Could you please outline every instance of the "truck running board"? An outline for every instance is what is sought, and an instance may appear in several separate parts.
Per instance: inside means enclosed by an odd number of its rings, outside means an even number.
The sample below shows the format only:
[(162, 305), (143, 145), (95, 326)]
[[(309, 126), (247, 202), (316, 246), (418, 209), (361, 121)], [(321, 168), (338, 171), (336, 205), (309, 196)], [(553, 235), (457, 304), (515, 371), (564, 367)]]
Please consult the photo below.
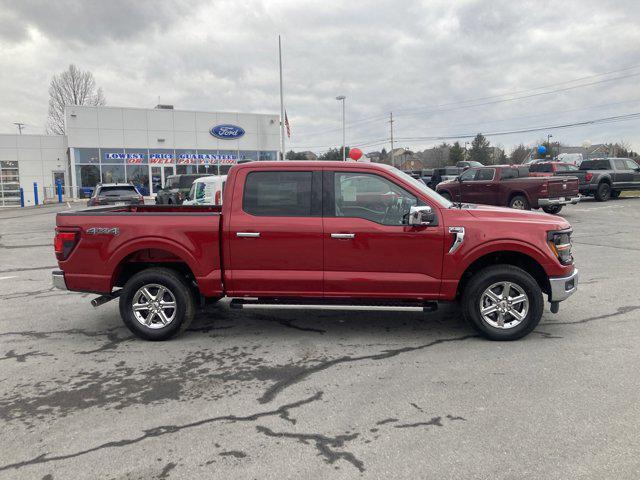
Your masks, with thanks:
[(242, 309), (246, 307), (275, 306), (300, 306), (306, 308), (323, 308), (328, 306), (339, 307), (356, 307), (360, 308), (375, 307), (398, 308), (419, 308), (425, 311), (432, 312), (437, 310), (438, 306), (437, 301), (409, 301), (387, 300), (364, 299), (361, 301), (355, 301), (352, 299), (306, 298), (233, 298), (230, 303), (230, 308), (235, 309)]

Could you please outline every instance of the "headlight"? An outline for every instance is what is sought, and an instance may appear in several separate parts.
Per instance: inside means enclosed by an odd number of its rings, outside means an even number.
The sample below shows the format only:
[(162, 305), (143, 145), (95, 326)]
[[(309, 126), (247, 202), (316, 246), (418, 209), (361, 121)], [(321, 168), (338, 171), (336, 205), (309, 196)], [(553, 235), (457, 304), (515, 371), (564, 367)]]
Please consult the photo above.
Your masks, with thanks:
[(569, 265), (573, 263), (573, 259), (571, 251), (572, 247), (571, 239), (572, 229), (566, 229), (568, 230), (554, 231), (550, 231), (547, 235), (548, 245), (556, 256), (562, 265)]

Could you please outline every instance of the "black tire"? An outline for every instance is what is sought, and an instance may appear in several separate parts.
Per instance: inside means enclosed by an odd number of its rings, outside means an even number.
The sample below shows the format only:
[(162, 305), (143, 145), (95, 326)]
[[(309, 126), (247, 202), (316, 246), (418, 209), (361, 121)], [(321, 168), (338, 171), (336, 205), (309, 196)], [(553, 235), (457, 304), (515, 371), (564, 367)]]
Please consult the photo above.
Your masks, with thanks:
[[(153, 341), (159, 341), (168, 339), (185, 331), (193, 320), (195, 309), (194, 295), (185, 277), (172, 270), (164, 268), (149, 268), (134, 275), (126, 283), (119, 297), (119, 305), (121, 317), (133, 334), (140, 338)], [(165, 294), (164, 298), (170, 300), (172, 295), (175, 302), (175, 309), (167, 308), (172, 318), (166, 325), (153, 328), (143, 325), (136, 317), (133, 311), (133, 305), (134, 301), (139, 304), (153, 303), (145, 296), (146, 302), (139, 302), (138, 293), (141, 288), (147, 285), (161, 286), (167, 289), (170, 295)], [(150, 292), (157, 297), (160, 289), (152, 290), (157, 287), (151, 287)], [(147, 308), (147, 315), (151, 314)], [(152, 324), (159, 323), (151, 321)], [(144, 310), (140, 315), (144, 315)]]
[[(483, 336), (491, 340), (507, 341), (519, 339), (525, 336), (535, 329), (539, 322), (543, 313), (544, 305), (541, 288), (534, 278), (522, 269), (511, 265), (496, 265), (484, 269), (473, 275), (467, 284), (462, 295), (461, 305), (465, 319)], [(480, 311), (480, 307), (484, 292), (492, 285), (501, 282), (509, 282), (518, 286), (528, 298), (528, 310), (525, 317), (520, 323), (508, 328), (502, 328), (489, 324), (483, 317)], [(507, 319), (516, 318), (506, 314)], [(497, 314), (490, 314), (497, 318)]]
[(601, 182), (598, 186), (595, 193), (595, 197), (596, 201), (601, 202), (608, 201), (611, 197), (611, 192), (612, 192), (610, 184), (607, 182)]
[(438, 192), (442, 197), (449, 201), (452, 201), (452, 197), (451, 196), (448, 192), (444, 191), (442, 192)]
[(530, 210), (531, 208), (529, 203), (526, 197), (522, 195), (515, 195), (510, 199), (508, 207), (511, 208), (525, 210)]
[(610, 195), (610, 196), (612, 199), (616, 199), (620, 197), (621, 193), (621, 191), (619, 190), (611, 190)]
[(557, 214), (562, 210), (563, 206), (561, 205), (556, 205), (552, 206), (548, 206), (542, 207), (542, 208), (545, 213), (552, 214)]

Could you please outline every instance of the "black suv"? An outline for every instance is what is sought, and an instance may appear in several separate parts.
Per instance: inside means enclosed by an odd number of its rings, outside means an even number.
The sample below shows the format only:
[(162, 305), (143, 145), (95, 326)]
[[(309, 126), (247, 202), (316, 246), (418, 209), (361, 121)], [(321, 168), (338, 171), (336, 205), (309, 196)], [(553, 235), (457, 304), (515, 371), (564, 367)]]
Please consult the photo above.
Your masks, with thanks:
[(95, 188), (93, 194), (90, 198), (87, 204), (88, 206), (109, 205), (144, 205), (144, 197), (138, 191), (134, 185), (130, 183), (98, 183)]

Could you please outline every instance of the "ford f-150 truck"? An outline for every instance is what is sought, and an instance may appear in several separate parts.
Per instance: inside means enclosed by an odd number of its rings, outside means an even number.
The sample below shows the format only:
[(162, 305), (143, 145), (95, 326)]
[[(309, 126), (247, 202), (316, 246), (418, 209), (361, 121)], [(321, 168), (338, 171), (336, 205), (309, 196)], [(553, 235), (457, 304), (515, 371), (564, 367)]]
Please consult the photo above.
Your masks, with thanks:
[(533, 208), (541, 208), (548, 214), (558, 214), (564, 205), (578, 203), (580, 199), (578, 189), (578, 179), (565, 177), (530, 177), (528, 166), (497, 165), (474, 168), (469, 168), (456, 179), (441, 183), (436, 188), (437, 192), (448, 199), (459, 202), (468, 202), (494, 205), (526, 210)]
[(101, 207), (58, 213), (54, 248), (60, 269), (53, 272), (53, 284), (59, 288), (101, 295), (91, 302), (96, 306), (118, 297), (122, 319), (135, 335), (150, 340), (165, 340), (188, 328), (197, 305), (231, 296), (232, 308), (254, 304), (357, 305), (413, 306), (433, 310), (438, 302), (460, 300), (464, 316), (481, 334), (493, 340), (517, 340), (534, 329), (543, 314), (545, 293), (555, 314), (559, 303), (577, 290), (578, 275), (571, 253), (571, 226), (564, 219), (540, 213), (477, 205), (454, 205), (417, 180), (388, 165), (347, 162), (257, 162), (235, 166), (229, 172), (222, 206), (143, 206)]
[(580, 194), (593, 196), (598, 201), (606, 201), (612, 198), (618, 198), (623, 190), (636, 190), (640, 189), (640, 168), (635, 161), (627, 158), (602, 158), (598, 159), (586, 160), (581, 163), (578, 171), (572, 172), (558, 172), (557, 175), (569, 175), (578, 177)]

